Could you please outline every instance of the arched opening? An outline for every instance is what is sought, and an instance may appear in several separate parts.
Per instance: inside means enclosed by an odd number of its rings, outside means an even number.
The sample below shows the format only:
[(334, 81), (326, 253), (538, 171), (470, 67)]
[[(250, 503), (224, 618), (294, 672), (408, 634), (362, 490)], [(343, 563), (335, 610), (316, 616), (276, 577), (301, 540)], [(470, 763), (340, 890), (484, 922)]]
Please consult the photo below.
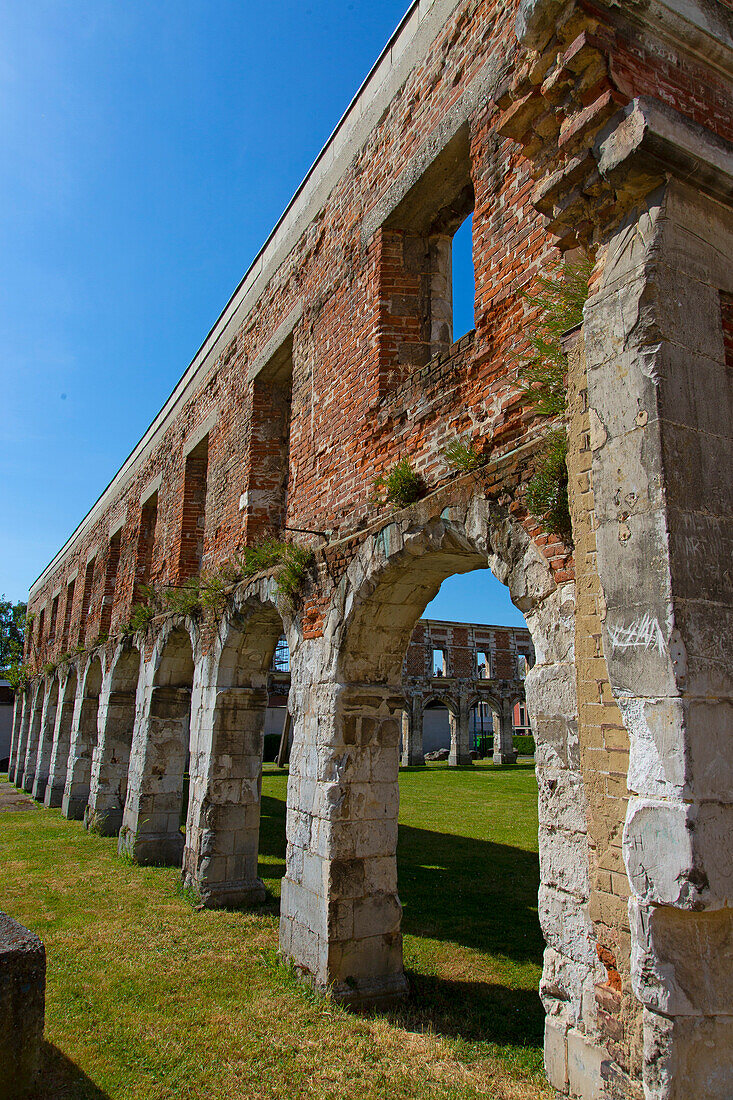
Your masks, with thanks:
[[(531, 707), (545, 754), (543, 763), (565, 771), (565, 778), (547, 788), (572, 805), (576, 821), (583, 816), (582, 787), (572, 751), (577, 736), (572, 648), (572, 582), (556, 585), (546, 560), (517, 522), (478, 499), (417, 524), (414, 517), (393, 523), (366, 541), (348, 572), (355, 584), (339, 591), (328, 621), (344, 624), (324, 642), (324, 651), (303, 655), (327, 670), (327, 676), (297, 699), (296, 742), (291, 763), (291, 790), (296, 793), (315, 762), (307, 782), (311, 812), (304, 823), (305, 806), (289, 796), (288, 860), (281, 905), (281, 949), (341, 1001), (363, 1005), (401, 996), (406, 988), (402, 955), (402, 908), (397, 888), (399, 726), (406, 699), (401, 670), (413, 630), (445, 579), (490, 568), (499, 581), (508, 584), (514, 604), (524, 613), (540, 659), (527, 680)], [(550, 972), (542, 991), (550, 1011), (578, 1011), (584, 980), (592, 981), (594, 959), (562, 959), (557, 924), (567, 918), (577, 922), (588, 898), (581, 867), (575, 882), (548, 882), (541, 906), (547, 936), (559, 946), (548, 955)], [(486, 863), (500, 854), (507, 883), (512, 880), (512, 858), (533, 866), (534, 882), (521, 904), (519, 926), (534, 929), (534, 966), (540, 967), (541, 937), (537, 922), (537, 854), (504, 845), (500, 853), (486, 849)], [(455, 908), (454, 884), (422, 855), (424, 877), (433, 895), (442, 895), (445, 912), (455, 928), (464, 927)], [(540, 820), (540, 841), (549, 867), (568, 840), (557, 831), (550, 800), (546, 800), (547, 820)], [(459, 750), (468, 742), (471, 694), (461, 687)], [(537, 997), (530, 989), (525, 996), (502, 1002), (524, 1012)], [(479, 768), (442, 772), (474, 784)], [(409, 783), (432, 773), (410, 768), (405, 774)], [(477, 910), (479, 924), (493, 898), (486, 896)], [(455, 820), (461, 813), (459, 797), (449, 806)], [(499, 895), (493, 901), (512, 917), (512, 910)], [(577, 853), (585, 852), (585, 834), (578, 832)], [(536, 1030), (541, 1031), (540, 1013), (535, 1013)]]
[(205, 725), (211, 733), (201, 737), (191, 769), (191, 793), (184, 858), (184, 881), (195, 888), (207, 907), (255, 905), (264, 901), (266, 889), (258, 873), (258, 865), (264, 736), (270, 694), (273, 658), (284, 631), (281, 617), (273, 605), (251, 601), (221, 628), (222, 641), (216, 676), (216, 687)]
[(25, 755), (23, 764), (22, 789), (28, 793), (32, 793), (35, 780), (37, 756), (42, 724), (45, 689), (45, 682), (41, 682), (36, 690), (30, 715)]
[(82, 684), (81, 696), (74, 716), (65, 788), (62, 803), (62, 813), (69, 819), (82, 820), (88, 803), (90, 791), (92, 757), (98, 741), (98, 722), (99, 700), (102, 683), (102, 667), (99, 657), (95, 657), (88, 666)]
[[(191, 734), (191, 709), (194, 678), (193, 644), (186, 629), (178, 626), (163, 638), (153, 659), (153, 681), (141, 706), (135, 726), (129, 764), (125, 805), (118, 848), (142, 864), (180, 865), (184, 844), (182, 824), (186, 817), (187, 781)], [(129, 689), (135, 658), (131, 656), (121, 671)], [(130, 701), (126, 700), (126, 714), (129, 721)]]
[(86, 822), (104, 835), (117, 835), (121, 826), (127, 791), (127, 780), (135, 719), (137, 690), (140, 668), (140, 653), (134, 646), (120, 652), (111, 670), (108, 690), (101, 703), (99, 717), (100, 738), (93, 756), (91, 789)]
[(77, 693), (77, 672), (73, 668), (68, 671), (60, 693), (60, 712), (57, 716), (56, 728), (49, 768), (49, 775), (43, 803), (48, 807), (61, 807), (66, 784), (71, 742), (71, 736)]
[(33, 798), (39, 801), (44, 801), (48, 781), (56, 721), (59, 691), (58, 679), (54, 676), (46, 692), (44, 704), (36, 763), (36, 772), (32, 792)]

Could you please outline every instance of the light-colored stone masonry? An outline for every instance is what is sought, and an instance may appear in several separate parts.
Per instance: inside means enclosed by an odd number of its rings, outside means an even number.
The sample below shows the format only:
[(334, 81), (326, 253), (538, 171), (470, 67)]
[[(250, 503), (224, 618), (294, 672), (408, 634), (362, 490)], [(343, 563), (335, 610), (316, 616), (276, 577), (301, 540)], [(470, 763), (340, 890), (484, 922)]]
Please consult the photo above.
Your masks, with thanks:
[[(547, 1015), (545, 1061), (551, 1084), (577, 1100), (728, 1100), (733, 1094), (731, 639), (733, 611), (731, 516), (733, 321), (733, 15), (717, 0), (650, 0), (592, 5), (581, 0), (422, 0), (414, 6), (163, 411), (104, 494), (30, 591), (35, 621), (26, 653), (35, 675), (16, 705), (10, 776), (37, 797), (112, 834), (137, 861), (175, 861), (208, 906), (257, 903), (264, 895), (257, 873), (261, 763), (268, 669), (282, 632), (291, 651), (293, 732), (280, 950), (319, 987), (349, 1004), (377, 1004), (405, 993), (396, 866), (398, 748), (405, 705), (401, 665), (415, 623), (446, 576), (488, 566), (507, 585), (531, 632), (537, 660), (525, 684), (536, 737), (540, 824), (540, 920), (547, 945), (540, 992)], [(574, 545), (566, 545), (527, 512), (524, 492), (548, 426), (527, 404), (517, 376), (528, 321), (523, 293), (536, 273), (583, 245), (596, 262), (583, 323), (569, 349), (569, 472)], [(219, 617), (160, 617), (132, 638), (122, 632), (143, 583), (178, 584), (198, 568), (214, 570), (260, 536), (291, 528), (316, 556), (296, 601), (283, 600), (271, 573), (235, 587)], [(472, 208), (476, 330), (451, 344), (449, 238)], [(423, 499), (396, 513), (374, 499), (373, 479), (407, 454), (426, 483)], [(457, 478), (441, 457), (446, 444), (468, 433), (490, 459), (479, 471)], [(184, 839), (179, 828), (186, 760), (191, 774)]]

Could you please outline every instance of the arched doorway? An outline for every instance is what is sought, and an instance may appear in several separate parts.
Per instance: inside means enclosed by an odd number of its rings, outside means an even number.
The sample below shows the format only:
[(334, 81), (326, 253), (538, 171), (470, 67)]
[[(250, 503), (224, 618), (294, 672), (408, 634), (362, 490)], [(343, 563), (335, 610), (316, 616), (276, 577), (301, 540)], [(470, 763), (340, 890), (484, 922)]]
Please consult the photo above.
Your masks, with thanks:
[(57, 717), (56, 727), (49, 768), (49, 774), (43, 803), (48, 807), (62, 807), (69, 760), (72, 728), (75, 709), (78, 683), (76, 669), (72, 667), (68, 669), (60, 691), (60, 711)]
[(215, 685), (206, 709), (191, 767), (191, 792), (184, 859), (184, 881), (196, 889), (203, 903), (209, 907), (256, 905), (265, 900), (265, 887), (258, 875), (258, 857), (263, 746), (273, 656), (283, 634), (283, 621), (274, 603), (255, 597), (249, 599), (221, 626)]
[(103, 696), (100, 706), (99, 720), (100, 738), (93, 755), (91, 785), (87, 817), (87, 821), (104, 835), (117, 835), (121, 826), (127, 790), (127, 778), (135, 719), (136, 699), (140, 666), (140, 652), (133, 646), (124, 649), (118, 654), (110, 673), (108, 690)]
[(73, 722), (65, 788), (62, 803), (62, 812), (68, 819), (83, 820), (90, 793), (91, 769), (92, 756), (98, 740), (98, 714), (102, 680), (102, 666), (99, 657), (95, 657), (89, 664), (82, 681), (81, 691)]
[(144, 690), (133, 735), (124, 812), (119, 837), (119, 850), (128, 854), (139, 864), (180, 865), (184, 844), (181, 822), (185, 817), (185, 780), (190, 750), (191, 704), (194, 679), (193, 643), (185, 626), (177, 625), (159, 639), (151, 662), (152, 684)]

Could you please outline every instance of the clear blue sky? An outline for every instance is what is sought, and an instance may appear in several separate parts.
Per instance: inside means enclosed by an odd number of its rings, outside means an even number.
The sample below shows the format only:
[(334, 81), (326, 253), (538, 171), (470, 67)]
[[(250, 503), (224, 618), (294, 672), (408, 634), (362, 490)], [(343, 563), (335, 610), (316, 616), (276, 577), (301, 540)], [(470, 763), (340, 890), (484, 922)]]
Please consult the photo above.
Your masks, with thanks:
[[(124, 460), (174, 386), (405, 11), (408, 0), (271, 0), (267, 3), (238, 0), (7, 0), (2, 4), (4, 39), (0, 70), (0, 240), (3, 258), (0, 315), (2, 360), (0, 593), (21, 599)], [(477, 618), (477, 596), (489, 574), (475, 574), (460, 617)], [(455, 334), (472, 327), (467, 274)], [(465, 230), (457, 246), (456, 264), (465, 268), (471, 239)]]

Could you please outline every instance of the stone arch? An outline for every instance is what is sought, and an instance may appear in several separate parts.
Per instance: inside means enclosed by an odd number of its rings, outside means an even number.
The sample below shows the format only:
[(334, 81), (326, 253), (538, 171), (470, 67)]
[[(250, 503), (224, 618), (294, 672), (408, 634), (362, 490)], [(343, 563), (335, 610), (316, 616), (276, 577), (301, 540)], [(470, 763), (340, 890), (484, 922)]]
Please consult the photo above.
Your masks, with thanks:
[(16, 692), (13, 715), (12, 733), (8, 765), (8, 775), (9, 781), (14, 782), (16, 777), (19, 749), (23, 731), (23, 723), (27, 700), (27, 692), (24, 690)]
[[(274, 585), (265, 581), (247, 590), (221, 624), (213, 660), (212, 682), (198, 723), (191, 769), (191, 792), (184, 859), (184, 882), (196, 889), (203, 903), (210, 907), (259, 904), (265, 899), (265, 888), (257, 873), (258, 867), (262, 756), (270, 669), (277, 642), (289, 630), (277, 606)], [(296, 641), (291, 628), (289, 642)]]
[(59, 689), (59, 700), (49, 770), (49, 774), (43, 803), (48, 807), (62, 807), (66, 783), (71, 743), (71, 735), (75, 710), (78, 685), (77, 668), (72, 665), (67, 669)]
[(25, 752), (23, 760), (22, 776), (18, 782), (26, 792), (31, 793), (34, 787), (39, 740), (41, 735), (43, 711), (45, 693), (45, 681), (41, 679), (37, 683), (29, 716), (28, 731), (25, 743)]
[(537, 766), (540, 789), (541, 924), (548, 944), (541, 992), (547, 1011), (575, 1024), (582, 1020), (583, 993), (591, 991), (597, 964), (587, 913), (589, 885), (584, 793), (579, 768), (574, 660), (574, 583), (556, 585), (548, 563), (520, 524), (507, 512), (478, 497), (431, 514), (428, 500), (366, 539), (352, 561), (327, 613), (324, 639), (314, 640), (304, 660), (324, 673), (308, 688), (298, 660), (293, 677), (304, 683), (297, 696), (298, 715), (288, 794), (288, 858), (281, 903), (281, 950), (342, 1001), (365, 1004), (381, 1001), (405, 992), (400, 929), (401, 912), (396, 879), (399, 713), (404, 704), (399, 680), (402, 661), (416, 620), (448, 576), (488, 567), (509, 588), (513, 602), (525, 615), (538, 660), (526, 679), (538, 742)]
[(44, 801), (48, 781), (57, 713), (59, 694), (59, 679), (55, 673), (45, 685), (44, 700), (36, 763), (35, 776), (32, 791), (33, 798), (39, 801)]
[(138, 648), (126, 641), (118, 649), (113, 658), (100, 703), (99, 720), (99, 741), (93, 755), (91, 783), (87, 820), (104, 835), (116, 835), (120, 830), (127, 791), (128, 771), (135, 720), (137, 696), (140, 674), (141, 656)]
[(185, 792), (185, 778), (191, 743), (192, 698), (200, 680), (195, 659), (199, 639), (191, 620), (177, 619), (169, 621), (156, 640), (151, 658), (143, 667), (137, 692), (137, 705), (128, 772), (127, 789), (118, 848), (131, 856), (137, 863), (180, 865), (185, 838), (181, 830)]
[(72, 727), (65, 788), (62, 803), (62, 812), (68, 819), (83, 820), (90, 793), (91, 767), (92, 757), (98, 741), (98, 721), (99, 703), (104, 673), (101, 656), (95, 654), (88, 661), (80, 679)]
[(26, 686), (22, 698), (22, 710), (16, 739), (14, 744), (9, 767), (9, 777), (18, 787), (22, 786), (22, 782), (33, 698), (31, 687)]

